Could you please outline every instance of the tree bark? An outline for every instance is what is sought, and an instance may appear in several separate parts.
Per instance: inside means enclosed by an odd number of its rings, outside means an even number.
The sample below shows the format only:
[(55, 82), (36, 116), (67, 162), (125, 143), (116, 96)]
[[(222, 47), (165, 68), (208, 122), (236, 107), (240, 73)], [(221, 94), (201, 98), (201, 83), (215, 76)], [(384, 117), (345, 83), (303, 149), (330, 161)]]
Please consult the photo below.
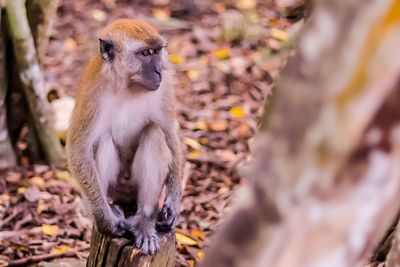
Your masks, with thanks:
[[(4, 40), (0, 37), (0, 170), (11, 168), (16, 166), (16, 156), (14, 151), (12, 145), (9, 134), (7, 124), (7, 113), (6, 104), (7, 82), (5, 69), (6, 61), (6, 55), (5, 53), (6, 49), (4, 45)], [(0, 24), (1, 22), (1, 9), (0, 11)]]
[(27, 13), (29, 24), (31, 29), (37, 52), (38, 56), (39, 62), (42, 66), (45, 55), (49, 40), (50, 30), (51, 32), (54, 16), (56, 11), (59, 4), (59, 0), (27, 0), (26, 4), (28, 13)]
[(261, 128), (254, 144), (254, 163), (249, 173), (252, 183), (235, 212), (217, 237), (215, 244), (207, 253), (203, 266), (274, 266), (278, 267), (317, 266), (328, 266), (354, 267), (366, 263), (373, 248), (399, 210), (400, 178), (400, 52), (398, 48), (400, 41), (400, 0), (379, 0), (327, 1), (317, 1), (298, 45), (296, 56), (290, 59), (270, 101), (266, 105)]
[(36, 52), (33, 39), (27, 18), (24, 0), (14, 0), (12, 1), (7, 1), (6, 7), (7, 17), (10, 28), (10, 32), (13, 43), (14, 51), (14, 55), (16, 59), (21, 81), (23, 86), (23, 90), (28, 103), (29, 108), (33, 118), (41, 146), (49, 163), (53, 166), (58, 167), (65, 167), (65, 153), (53, 127), (52, 114), (49, 104), (46, 98), (46, 93), (44, 81)]
[(386, 263), (385, 267), (400, 267), (400, 222), (399, 222), (394, 232), (393, 233), (393, 239), (391, 245), (391, 247), (386, 259)]
[(160, 251), (155, 255), (151, 256), (147, 256), (143, 254), (138, 250), (132, 246), (131, 247), (132, 242), (123, 238), (113, 238), (100, 234), (94, 226), (91, 241), (90, 254), (87, 263), (87, 267), (117, 266), (120, 267), (129, 267), (133, 266), (138, 267), (174, 267), (176, 249), (175, 246), (175, 239), (173, 234), (166, 235), (161, 238), (161, 244)]

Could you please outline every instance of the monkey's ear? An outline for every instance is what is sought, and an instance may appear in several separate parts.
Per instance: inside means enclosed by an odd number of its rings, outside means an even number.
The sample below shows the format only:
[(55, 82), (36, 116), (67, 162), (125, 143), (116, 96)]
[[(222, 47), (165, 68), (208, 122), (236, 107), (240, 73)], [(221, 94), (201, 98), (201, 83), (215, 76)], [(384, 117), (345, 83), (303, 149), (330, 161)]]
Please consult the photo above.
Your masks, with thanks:
[(101, 56), (105, 62), (109, 62), (112, 61), (115, 55), (115, 49), (114, 44), (111, 40), (107, 40), (99, 38), (99, 40), (100, 52)]

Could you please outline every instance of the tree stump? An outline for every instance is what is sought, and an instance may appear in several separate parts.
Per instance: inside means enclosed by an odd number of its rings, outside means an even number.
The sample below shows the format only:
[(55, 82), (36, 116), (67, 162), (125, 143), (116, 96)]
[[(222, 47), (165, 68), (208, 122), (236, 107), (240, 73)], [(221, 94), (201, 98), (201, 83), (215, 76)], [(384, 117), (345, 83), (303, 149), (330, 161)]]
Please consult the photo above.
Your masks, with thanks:
[(132, 246), (133, 240), (129, 240), (124, 238), (114, 238), (103, 235), (97, 231), (96, 227), (93, 227), (93, 231), (91, 241), (90, 252), (86, 267), (115, 267), (161, 267), (173, 267), (174, 265), (176, 249), (175, 244), (175, 236), (173, 233), (162, 235), (160, 238), (160, 249), (158, 253), (154, 255), (145, 255), (138, 249)]

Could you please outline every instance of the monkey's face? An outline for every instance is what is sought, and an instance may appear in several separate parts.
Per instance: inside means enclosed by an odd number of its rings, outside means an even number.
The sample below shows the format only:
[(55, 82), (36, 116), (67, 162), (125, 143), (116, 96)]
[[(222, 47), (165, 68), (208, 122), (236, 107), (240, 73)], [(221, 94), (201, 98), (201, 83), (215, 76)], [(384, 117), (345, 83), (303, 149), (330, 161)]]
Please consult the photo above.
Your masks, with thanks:
[(108, 70), (113, 72), (112, 76), (124, 82), (126, 80), (129, 90), (145, 90), (154, 91), (159, 88), (163, 79), (163, 62), (168, 62), (168, 57), (166, 51), (166, 42), (162, 36), (149, 24), (142, 21), (124, 19), (116, 21), (104, 29), (100, 36), (100, 54), (106, 65)]
[(144, 89), (153, 91), (158, 89), (162, 81), (163, 76), (162, 71), (162, 60), (161, 55), (163, 47), (159, 46), (153, 47), (155, 48), (145, 47), (140, 49), (134, 52), (133, 58), (128, 72), (129, 87), (135, 88), (139, 87)]

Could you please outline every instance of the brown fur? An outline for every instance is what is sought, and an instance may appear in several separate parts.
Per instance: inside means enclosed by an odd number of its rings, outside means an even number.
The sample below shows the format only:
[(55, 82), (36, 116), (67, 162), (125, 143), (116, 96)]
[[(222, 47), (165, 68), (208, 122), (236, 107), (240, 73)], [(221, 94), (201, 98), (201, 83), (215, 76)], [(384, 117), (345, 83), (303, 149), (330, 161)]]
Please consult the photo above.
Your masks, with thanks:
[(126, 19), (120, 19), (115, 21), (105, 28), (100, 34), (100, 38), (109, 38), (117, 42), (120, 36), (125, 36), (131, 39), (136, 40), (142, 41), (151, 47), (164, 46), (165, 44), (164, 40), (155, 28), (151, 25), (143, 21), (138, 20)]

